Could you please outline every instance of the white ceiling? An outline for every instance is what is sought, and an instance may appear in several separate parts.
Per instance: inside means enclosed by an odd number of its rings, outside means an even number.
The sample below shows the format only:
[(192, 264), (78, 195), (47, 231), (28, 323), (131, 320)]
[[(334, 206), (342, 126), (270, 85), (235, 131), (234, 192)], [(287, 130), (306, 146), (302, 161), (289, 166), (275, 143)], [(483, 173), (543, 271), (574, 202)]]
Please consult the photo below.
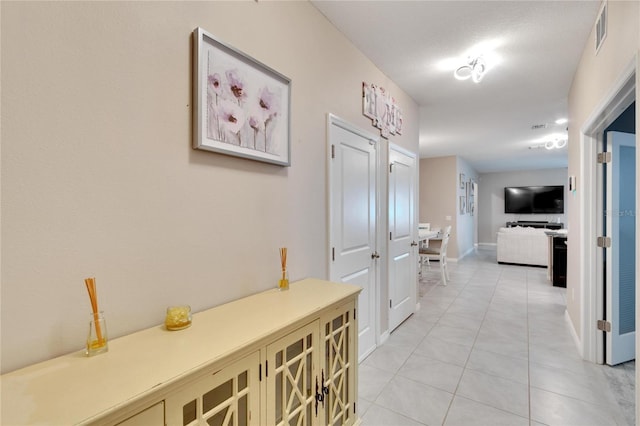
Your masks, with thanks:
[[(567, 167), (567, 150), (528, 149), (552, 133), (566, 133), (567, 124), (557, 126), (554, 120), (567, 116), (567, 96), (583, 47), (594, 42), (588, 39), (599, 9), (600, 1), (366, 1), (327, 1), (312, 0), (313, 4), (349, 39), (387, 75), (420, 105), (420, 158), (454, 155), (464, 158), (479, 172), (484, 172), (561, 167)], [(479, 84), (454, 79), (452, 70), (443, 70), (440, 65), (447, 58), (466, 57), (467, 51), (480, 43), (488, 43), (494, 46), (493, 53), (499, 60)], [(531, 127), (538, 124), (548, 124), (546, 129), (533, 131)]]

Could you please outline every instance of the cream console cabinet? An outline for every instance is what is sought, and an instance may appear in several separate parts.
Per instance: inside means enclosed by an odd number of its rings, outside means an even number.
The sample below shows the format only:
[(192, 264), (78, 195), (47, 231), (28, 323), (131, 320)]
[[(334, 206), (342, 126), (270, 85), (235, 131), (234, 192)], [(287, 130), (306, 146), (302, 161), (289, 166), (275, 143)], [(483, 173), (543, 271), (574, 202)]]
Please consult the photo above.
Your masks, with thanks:
[(88, 358), (79, 352), (27, 367), (2, 376), (2, 424), (12, 425), (29, 424), (96, 424), (132, 426), (141, 425), (218, 425), (222, 426), (267, 425), (359, 425), (356, 409), (357, 387), (357, 338), (356, 305), (360, 287), (314, 279), (307, 279), (291, 284), (289, 291), (270, 290), (195, 314), (191, 328), (178, 331), (166, 331), (161, 325), (110, 341), (109, 352)]

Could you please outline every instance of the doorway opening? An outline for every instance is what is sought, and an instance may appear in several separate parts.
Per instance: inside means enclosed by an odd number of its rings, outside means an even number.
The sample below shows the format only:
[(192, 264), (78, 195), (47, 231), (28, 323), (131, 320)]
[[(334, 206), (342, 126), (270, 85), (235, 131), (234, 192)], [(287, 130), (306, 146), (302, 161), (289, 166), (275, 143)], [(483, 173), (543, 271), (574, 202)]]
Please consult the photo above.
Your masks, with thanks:
[(581, 343), (579, 347), (582, 357), (586, 360), (600, 364), (605, 363), (604, 352), (605, 345), (603, 332), (598, 330), (598, 320), (605, 318), (604, 265), (604, 254), (602, 249), (596, 246), (597, 237), (602, 236), (604, 203), (599, 195), (604, 193), (602, 174), (602, 168), (597, 164), (598, 152), (602, 151), (605, 130), (635, 101), (636, 83), (636, 59), (627, 68), (609, 94), (594, 111), (581, 130), (582, 140), (580, 151), (581, 174), (578, 179), (578, 185), (582, 190), (580, 207), (581, 224), (580, 259), (579, 282), (581, 286)]
[[(607, 292), (605, 288), (607, 268), (611, 269), (611, 259), (605, 264), (607, 252), (596, 244), (597, 238), (603, 236), (602, 232), (605, 228), (607, 205), (604, 198), (606, 181), (602, 176), (606, 170), (597, 161), (599, 153), (606, 147), (605, 132), (636, 100), (636, 78), (638, 57), (634, 59), (627, 67), (609, 93), (593, 112), (581, 130), (580, 161), (580, 172), (577, 185), (581, 193), (579, 208), (580, 221), (579, 262), (580, 320), (580, 336), (575, 336), (579, 342), (578, 348), (583, 359), (600, 364), (607, 362), (605, 354), (607, 337), (599, 328), (607, 328), (607, 323), (604, 319), (608, 309), (610, 314), (611, 308), (605, 308)], [(635, 361), (608, 368), (607, 378), (612, 388), (621, 389), (620, 384), (623, 379), (635, 389), (636, 383)], [(636, 401), (635, 394), (631, 397), (615, 395), (628, 403)], [(638, 155), (633, 155), (634, 168), (639, 162)], [(637, 249), (637, 234), (634, 228), (634, 245)], [(635, 276), (632, 288), (635, 294)], [(634, 331), (634, 358), (635, 356), (635, 329)], [(634, 297), (632, 302), (635, 308), (637, 304)], [(599, 241), (607, 246), (607, 240)], [(634, 270), (636, 257), (634, 253)], [(634, 207), (634, 220), (636, 211)]]

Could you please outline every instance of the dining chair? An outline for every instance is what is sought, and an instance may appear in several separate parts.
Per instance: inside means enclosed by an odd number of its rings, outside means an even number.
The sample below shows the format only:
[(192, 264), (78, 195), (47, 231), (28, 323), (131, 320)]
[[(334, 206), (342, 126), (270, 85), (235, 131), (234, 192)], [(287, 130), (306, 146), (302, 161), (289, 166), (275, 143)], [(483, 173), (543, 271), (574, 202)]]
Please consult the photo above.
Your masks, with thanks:
[(419, 254), (421, 261), (421, 269), (425, 262), (430, 266), (430, 260), (438, 260), (440, 264), (442, 280), (443, 285), (447, 286), (447, 281), (450, 280), (447, 263), (447, 258), (446, 254), (451, 231), (451, 226), (447, 226), (442, 232), (441, 239), (441, 243), (439, 247), (424, 247), (419, 249)]
[[(428, 266), (430, 267), (429, 263), (427, 258), (419, 256), (419, 257), (418, 267), (420, 276), (422, 274), (422, 270), (423, 262), (426, 261)], [(418, 228), (419, 232), (423, 230), (429, 231), (431, 227), (430, 228), (430, 223), (422, 223), (422, 222), (418, 224)], [(424, 245), (424, 241), (419, 241), (419, 249)]]

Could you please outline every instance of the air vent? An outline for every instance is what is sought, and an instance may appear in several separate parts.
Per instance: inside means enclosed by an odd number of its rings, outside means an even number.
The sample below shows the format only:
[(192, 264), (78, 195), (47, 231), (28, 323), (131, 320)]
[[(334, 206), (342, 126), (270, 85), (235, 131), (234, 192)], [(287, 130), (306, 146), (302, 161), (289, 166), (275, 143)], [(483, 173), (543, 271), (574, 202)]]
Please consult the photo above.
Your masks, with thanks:
[(547, 128), (547, 124), (536, 124), (531, 126), (531, 129), (534, 130), (546, 129)]
[(607, 29), (607, 3), (608, 2), (604, 1), (601, 9), (598, 15), (598, 18), (595, 25), (595, 48), (597, 54), (606, 37)]

